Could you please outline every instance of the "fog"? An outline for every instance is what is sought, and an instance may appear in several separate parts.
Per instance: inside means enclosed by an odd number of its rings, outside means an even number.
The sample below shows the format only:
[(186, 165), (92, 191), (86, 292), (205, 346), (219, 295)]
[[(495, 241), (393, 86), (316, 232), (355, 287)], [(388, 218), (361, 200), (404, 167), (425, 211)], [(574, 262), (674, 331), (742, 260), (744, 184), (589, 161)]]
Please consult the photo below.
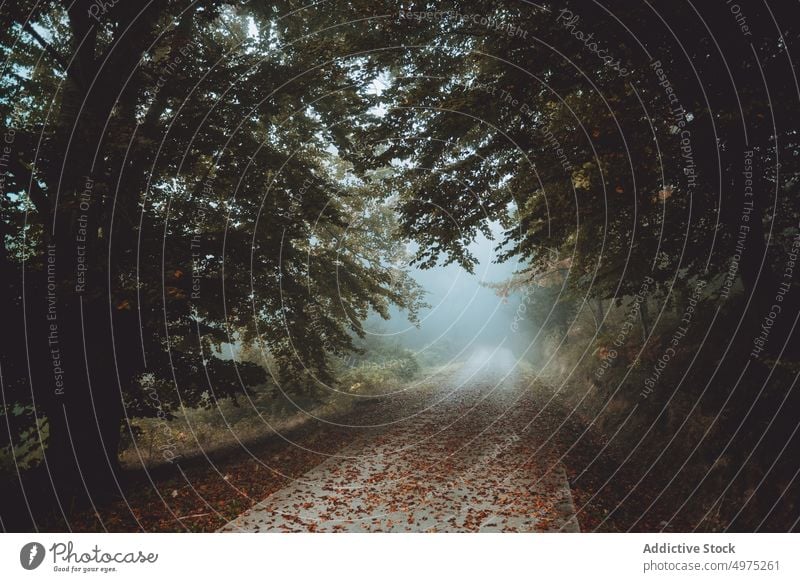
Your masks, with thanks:
[(419, 361), (432, 363), (463, 362), (465, 371), (476, 366), (494, 370), (500, 362), (505, 367), (511, 367), (516, 359), (528, 348), (533, 336), (529, 326), (522, 325), (515, 331), (512, 326), (521, 297), (513, 295), (504, 296), (497, 289), (489, 288), (485, 284), (499, 284), (509, 279), (522, 266), (514, 261), (498, 263), (496, 248), (503, 235), (499, 225), (492, 225), (493, 241), (480, 234), (468, 248), (478, 262), (472, 274), (455, 264), (427, 269), (411, 268), (411, 274), (425, 291), (425, 300), (429, 307), (421, 309), (417, 325), (409, 320), (406, 313), (396, 308), (391, 309), (391, 317), (388, 321), (376, 316), (369, 318), (364, 327), (370, 337), (413, 350)]

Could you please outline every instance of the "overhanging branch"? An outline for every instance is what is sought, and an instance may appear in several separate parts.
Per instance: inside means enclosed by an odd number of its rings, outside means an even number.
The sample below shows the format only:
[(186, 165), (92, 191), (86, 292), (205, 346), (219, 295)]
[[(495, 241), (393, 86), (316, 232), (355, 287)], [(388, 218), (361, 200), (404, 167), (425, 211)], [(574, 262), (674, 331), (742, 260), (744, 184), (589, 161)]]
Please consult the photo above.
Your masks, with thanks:
[(25, 21), (24, 28), (38, 43), (56, 62), (60, 66), (63, 71), (66, 71), (68, 67), (66, 63), (61, 56), (33, 27), (30, 21)]

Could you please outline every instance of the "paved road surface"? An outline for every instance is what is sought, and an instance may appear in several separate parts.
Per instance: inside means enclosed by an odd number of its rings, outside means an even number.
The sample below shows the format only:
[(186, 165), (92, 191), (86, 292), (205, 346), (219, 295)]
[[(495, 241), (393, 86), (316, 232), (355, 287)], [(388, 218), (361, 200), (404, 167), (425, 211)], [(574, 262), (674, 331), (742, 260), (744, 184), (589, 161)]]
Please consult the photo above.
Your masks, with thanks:
[(368, 430), (342, 451), (227, 524), (221, 531), (278, 532), (415, 532), (580, 531), (565, 472), (547, 442), (549, 435), (537, 430), (536, 413), (538, 408), (525, 384), (509, 371), (514, 367), (494, 353), (426, 381), (425, 386), (388, 399), (384, 416), (391, 423)]

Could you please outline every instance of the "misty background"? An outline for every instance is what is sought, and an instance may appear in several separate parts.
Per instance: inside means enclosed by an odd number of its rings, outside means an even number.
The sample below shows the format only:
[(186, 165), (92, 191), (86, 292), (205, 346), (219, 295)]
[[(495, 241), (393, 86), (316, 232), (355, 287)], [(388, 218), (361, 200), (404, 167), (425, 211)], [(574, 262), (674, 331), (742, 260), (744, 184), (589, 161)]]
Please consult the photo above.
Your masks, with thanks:
[(536, 335), (529, 325), (512, 327), (520, 302), (520, 294), (489, 287), (506, 283), (523, 266), (515, 260), (497, 262), (497, 247), (503, 238), (502, 228), (495, 223), (491, 225), (492, 240), (480, 233), (469, 249), (477, 261), (473, 274), (455, 263), (444, 266), (442, 257), (439, 266), (429, 269), (422, 269), (412, 265), (409, 269), (412, 277), (424, 289), (427, 306), (421, 310), (416, 324), (409, 319), (406, 312), (393, 305), (390, 310), (391, 319), (385, 320), (376, 314), (369, 317), (364, 326), (368, 338), (412, 350), (416, 358), (426, 361), (447, 358), (442, 362), (467, 360), (475, 351), (501, 347), (510, 350), (518, 359)]

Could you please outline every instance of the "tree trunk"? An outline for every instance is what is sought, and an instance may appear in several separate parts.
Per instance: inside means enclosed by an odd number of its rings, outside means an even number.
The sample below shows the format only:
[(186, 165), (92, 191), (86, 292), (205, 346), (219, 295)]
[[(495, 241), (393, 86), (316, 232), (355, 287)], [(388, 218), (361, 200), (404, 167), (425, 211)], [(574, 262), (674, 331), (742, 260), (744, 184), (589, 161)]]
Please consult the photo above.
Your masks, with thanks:
[(76, 500), (98, 502), (118, 494), (118, 451), (122, 413), (121, 384), (129, 375), (129, 366), (125, 365), (126, 355), (119, 357), (111, 327), (115, 319), (110, 316), (107, 302), (70, 297), (63, 288), (55, 286), (56, 299), (52, 297), (53, 285), (36, 285), (26, 304), (28, 327), (28, 348), (31, 364), (31, 383), (35, 390), (38, 405), (46, 412), (49, 430), (45, 459), (57, 499), (65, 506), (70, 506)]
[(597, 329), (597, 333), (601, 332), (604, 326), (603, 321), (605, 315), (605, 311), (602, 297), (596, 300), (596, 307)]
[(641, 301), (639, 308), (640, 321), (642, 330), (642, 343), (646, 342), (650, 332), (650, 321), (648, 305), (647, 298)]
[(45, 167), (45, 179), (51, 208), (40, 210), (45, 218), (44, 272), (27, 272), (29, 296), (24, 308), (29, 329), (28, 350), (31, 356), (31, 379), (38, 406), (46, 411), (50, 429), (45, 459), (55, 493), (63, 508), (78, 499), (96, 503), (119, 493), (118, 449), (123, 408), (121, 398), (136, 370), (137, 350), (128, 346), (132, 314), (119, 304), (117, 268), (110, 259), (108, 242), (111, 196), (107, 183), (115, 183), (104, 164), (107, 155), (104, 132), (123, 83), (138, 59), (133, 43), (142, 39), (126, 29), (125, 47), (108, 56), (95, 54), (96, 23), (90, 19), (87, 1), (81, 0), (69, 7), (69, 18), (74, 48), (58, 116), (55, 141), (62, 159)]

